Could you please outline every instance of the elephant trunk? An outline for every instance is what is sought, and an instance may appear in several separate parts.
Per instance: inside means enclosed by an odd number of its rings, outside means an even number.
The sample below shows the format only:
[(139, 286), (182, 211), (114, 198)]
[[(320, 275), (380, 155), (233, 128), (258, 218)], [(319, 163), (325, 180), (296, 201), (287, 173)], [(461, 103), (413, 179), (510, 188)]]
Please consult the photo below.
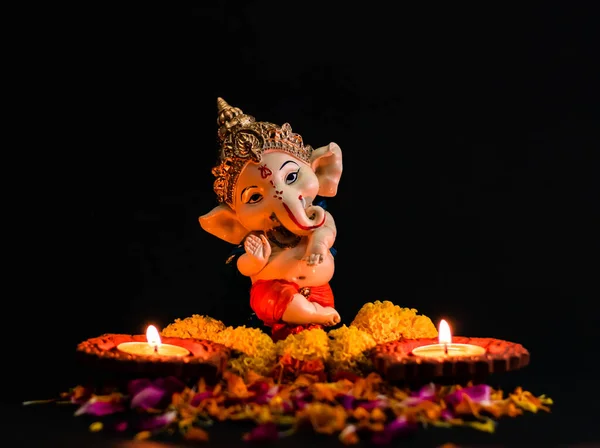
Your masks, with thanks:
[(294, 210), (284, 203), (284, 207), (291, 222), (291, 225), (284, 225), (289, 230), (299, 235), (307, 235), (324, 224), (325, 220), (325, 211), (322, 207), (315, 205), (310, 205), (305, 209), (299, 206)]

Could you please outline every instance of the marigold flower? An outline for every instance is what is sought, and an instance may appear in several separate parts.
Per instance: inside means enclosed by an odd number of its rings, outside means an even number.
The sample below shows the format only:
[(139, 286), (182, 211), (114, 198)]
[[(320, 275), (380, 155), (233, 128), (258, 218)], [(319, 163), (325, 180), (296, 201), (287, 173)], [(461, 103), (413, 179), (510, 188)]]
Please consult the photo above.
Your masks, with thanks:
[(364, 304), (355, 317), (351, 325), (360, 329), (371, 335), (378, 344), (400, 339), (401, 338), (433, 338), (438, 336), (438, 331), (428, 316), (417, 315), (417, 309), (403, 308), (388, 301), (376, 301)]
[(168, 337), (194, 338), (215, 341), (216, 335), (227, 327), (222, 322), (207, 316), (195, 314), (184, 319), (177, 319), (162, 330), (161, 335)]

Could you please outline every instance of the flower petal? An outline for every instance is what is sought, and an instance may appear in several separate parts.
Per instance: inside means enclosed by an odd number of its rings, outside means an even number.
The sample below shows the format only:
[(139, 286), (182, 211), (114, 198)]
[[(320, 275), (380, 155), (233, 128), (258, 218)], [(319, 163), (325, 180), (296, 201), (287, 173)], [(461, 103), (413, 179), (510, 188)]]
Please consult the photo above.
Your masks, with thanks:
[(158, 428), (162, 428), (168, 425), (176, 419), (177, 413), (176, 411), (171, 411), (166, 413), (153, 415), (150, 414), (141, 419), (138, 424), (138, 428), (141, 430), (153, 430)]
[(136, 379), (129, 381), (128, 386), (128, 393), (131, 397), (135, 395), (144, 389), (152, 385), (152, 381), (147, 378), (139, 378), (141, 379)]
[(191, 406), (195, 407), (199, 406), (201, 402), (208, 398), (214, 397), (212, 391), (203, 391), (205, 392), (201, 392), (194, 395), (190, 403)]
[(376, 409), (386, 408), (387, 404), (386, 400), (380, 399), (376, 399), (378, 400), (367, 400), (361, 401), (356, 404), (356, 407), (361, 407), (369, 411)]
[(434, 383), (428, 383), (428, 384), (420, 388), (419, 390), (412, 393), (411, 394), (412, 397), (417, 397), (421, 399), (432, 399), (435, 397), (436, 391), (436, 387)]
[(155, 380), (153, 384), (158, 387), (166, 391), (170, 395), (177, 392), (182, 392), (186, 387), (184, 383), (178, 378), (173, 376), (163, 378), (159, 378)]
[(205, 442), (209, 441), (209, 435), (204, 429), (196, 427), (189, 427), (184, 434), (184, 438), (187, 440), (194, 441)]
[(85, 403), (78, 408), (74, 415), (77, 416), (86, 414), (88, 415), (103, 416), (113, 414), (124, 410), (124, 406), (122, 402), (118, 401), (109, 401), (99, 400), (94, 397)]
[(491, 388), (490, 386), (481, 384), (481, 385), (470, 386), (455, 391), (449, 394), (444, 398), (445, 402), (453, 406), (458, 405), (463, 399), (465, 395), (470, 398), (472, 402), (479, 403), (486, 403), (490, 401)]
[(345, 394), (341, 395), (338, 395), (336, 398), (337, 402), (341, 405), (347, 410), (352, 409), (355, 402), (355, 398), (350, 394)]
[(276, 424), (272, 422), (269, 422), (259, 425), (254, 428), (249, 432), (243, 435), (243, 440), (247, 441), (256, 442), (270, 442), (278, 440), (279, 436), (278, 430)]
[(132, 397), (130, 405), (132, 409), (140, 408), (145, 410), (158, 407), (158, 405), (165, 396), (167, 392), (163, 389), (153, 385), (149, 385), (149, 386), (139, 391), (136, 395)]
[(373, 433), (371, 440), (372, 443), (380, 445), (389, 444), (394, 439), (399, 436), (410, 432), (416, 429), (416, 424), (409, 422), (406, 417), (402, 416), (395, 419), (386, 425), (385, 424), (384, 430)]

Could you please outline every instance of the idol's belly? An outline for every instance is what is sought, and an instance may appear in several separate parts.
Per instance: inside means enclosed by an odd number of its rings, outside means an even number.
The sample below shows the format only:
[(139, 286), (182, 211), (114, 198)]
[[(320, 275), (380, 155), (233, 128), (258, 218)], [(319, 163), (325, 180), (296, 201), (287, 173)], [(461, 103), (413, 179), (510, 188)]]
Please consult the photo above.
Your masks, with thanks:
[(323, 258), (323, 262), (319, 264), (308, 265), (306, 261), (302, 259), (306, 249), (301, 247), (296, 247), (273, 254), (266, 267), (257, 275), (252, 277), (252, 281), (263, 280), (283, 279), (297, 284), (301, 287), (308, 286), (319, 286), (327, 283), (332, 279), (334, 271), (334, 260), (329, 250)]

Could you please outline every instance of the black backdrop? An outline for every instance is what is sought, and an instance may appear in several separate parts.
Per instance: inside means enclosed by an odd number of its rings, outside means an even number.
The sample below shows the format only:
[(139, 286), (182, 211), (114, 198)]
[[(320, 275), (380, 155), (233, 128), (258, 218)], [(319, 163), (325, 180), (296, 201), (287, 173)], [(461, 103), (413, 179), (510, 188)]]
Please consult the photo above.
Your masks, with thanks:
[[(30, 83), (40, 115), (36, 119), (36, 152), (26, 151), (33, 176), (27, 206), (34, 217), (23, 225), (27, 232), (20, 260), (27, 269), (12, 304), (22, 309), (10, 325), (33, 344), (19, 351), (23, 363), (14, 392), (32, 398), (69, 385), (72, 352), (79, 341), (107, 332), (142, 333), (149, 322), (163, 327), (176, 318), (203, 313), (235, 326), (247, 323), (249, 282), (224, 263), (232, 247), (203, 231), (196, 219), (216, 205), (210, 171), (216, 159), (216, 98), (220, 96), (260, 120), (291, 124), (314, 148), (335, 141), (344, 151), (344, 171), (337, 196), (326, 201), (338, 225), (336, 273), (332, 283), (342, 321), (348, 325), (363, 303), (382, 299), (419, 310), (433, 319), (448, 318), (457, 334), (502, 338), (522, 343), (532, 351), (530, 371), (545, 382), (576, 378), (575, 367), (556, 358), (592, 346), (598, 329), (598, 187), (599, 109), (596, 26), (593, 14), (580, 4), (522, 6), (429, 5), (413, 9), (379, 1), (367, 4), (250, 1), (213, 3), (173, 17), (165, 11), (95, 11), (56, 27), (34, 42), (35, 54), (40, 56), (41, 83)], [(576, 358), (579, 371), (585, 371), (585, 358)]]

